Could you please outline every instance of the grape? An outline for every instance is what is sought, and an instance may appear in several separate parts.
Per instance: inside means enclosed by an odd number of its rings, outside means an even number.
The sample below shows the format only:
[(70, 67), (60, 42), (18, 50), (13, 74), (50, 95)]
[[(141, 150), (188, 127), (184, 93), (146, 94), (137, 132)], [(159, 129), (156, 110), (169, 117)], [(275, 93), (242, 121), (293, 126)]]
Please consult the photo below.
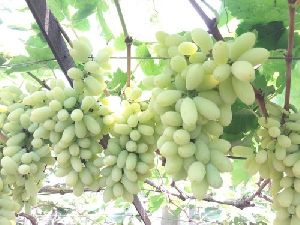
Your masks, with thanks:
[(104, 89), (104, 85), (102, 84), (96, 79), (92, 76), (89, 76), (85, 78), (84, 81), (86, 87), (88, 92), (92, 95), (96, 96), (100, 94), (103, 90)]
[(213, 165), (221, 172), (231, 172), (232, 168), (232, 165), (230, 161), (222, 152), (214, 150), (212, 150), (211, 153), (210, 161), (212, 165)]
[(247, 82), (241, 81), (234, 77), (232, 77), (232, 86), (235, 93), (241, 101), (247, 105), (250, 105), (254, 103), (255, 99), (255, 94), (253, 88), (249, 82)]
[(232, 80), (230, 76), (229, 78), (228, 78), (219, 84), (219, 92), (222, 99), (225, 103), (230, 104), (230, 105), (234, 103), (237, 97), (237, 96), (234, 91), (232, 84)]
[(218, 41), (218, 42), (214, 44), (212, 51), (213, 58), (216, 63), (219, 64), (226, 64), (228, 60), (229, 56), (229, 49), (226, 42), (222, 41)]
[(191, 187), (193, 195), (199, 200), (202, 200), (205, 196), (208, 190), (208, 186), (209, 187), (207, 182), (203, 180), (200, 182), (195, 181), (191, 182)]
[(194, 143), (188, 142), (190, 143), (188, 143), (184, 145), (179, 146), (178, 149), (178, 155), (181, 157), (186, 158), (190, 157), (194, 155), (196, 151), (196, 147)]
[(252, 82), (255, 78), (255, 71), (253, 67), (249, 62), (245, 61), (237, 61), (233, 63), (231, 69), (232, 74), (238, 79), (245, 82)]
[(88, 131), (94, 135), (96, 135), (100, 133), (101, 131), (100, 125), (98, 123), (95, 118), (94, 118), (90, 115), (84, 115), (83, 120)]
[(267, 151), (259, 151), (256, 155), (255, 159), (257, 163), (262, 164), (265, 162), (266, 162), (268, 155)]
[(193, 65), (187, 69), (186, 76), (186, 89), (189, 90), (193, 90), (197, 89), (197, 88), (202, 81), (204, 76), (204, 71), (201, 65), (199, 64), (195, 64)]
[(236, 38), (234, 41), (230, 46), (230, 48), (229, 53), (230, 51), (229, 57), (230, 59), (235, 61), (238, 58), (244, 53), (248, 50), (252, 48), (254, 46), (256, 38), (254, 34), (255, 33), (248, 32), (246, 33), (245, 33)]
[(206, 54), (211, 50), (213, 46), (213, 42), (209, 34), (204, 30), (200, 28), (199, 28), (192, 30), (191, 33), (192, 40), (200, 47), (201, 51), (205, 53)]
[(187, 55), (189, 56), (195, 54), (197, 50), (197, 46), (192, 42), (181, 42), (183, 43), (179, 44), (178, 48), (178, 52), (183, 55)]
[(267, 49), (261, 48), (252, 48), (242, 54), (238, 59), (240, 61), (247, 61), (253, 65), (254, 66), (264, 63), (268, 58), (270, 54), (270, 53)]
[(280, 205), (280, 206), (284, 207), (287, 207), (291, 205), (293, 198), (293, 190), (290, 188), (286, 188), (288, 189), (285, 189), (276, 196), (276, 199)]
[(210, 120), (217, 120), (220, 116), (220, 110), (217, 105), (213, 102), (205, 98), (201, 97), (197, 96), (199, 97), (196, 97), (192, 100), (194, 101), (197, 108), (198, 112), (206, 118)]
[(167, 90), (163, 91), (158, 95), (156, 99), (157, 103), (158, 104), (165, 107), (165, 106), (169, 106), (172, 105), (177, 102), (180, 98), (182, 93), (180, 92), (182, 91), (174, 90)]
[(190, 55), (189, 60), (189, 62), (193, 64), (198, 63), (203, 63), (206, 59), (206, 55), (204, 53), (200, 52), (195, 52), (194, 54)]
[(78, 80), (82, 78), (84, 74), (83, 73), (81, 70), (75, 67), (70, 68), (67, 72), (67, 74), (71, 79), (75, 80)]
[(170, 65), (171, 69), (175, 71), (176, 72), (180, 72), (184, 70), (182, 69), (185, 69), (187, 65), (186, 58), (185, 60), (184, 56), (176, 55), (171, 58)]
[(219, 121), (222, 126), (226, 126), (230, 125), (230, 124), (232, 120), (232, 116), (231, 105), (224, 104), (219, 107), (220, 111), (220, 116)]
[(225, 81), (229, 77), (231, 73), (231, 69), (230, 65), (226, 64), (221, 64), (217, 66), (213, 71), (213, 75), (215, 79), (221, 82)]
[(192, 163), (189, 167), (188, 172), (188, 178), (192, 181), (200, 182), (204, 179), (206, 172), (205, 166), (200, 162), (196, 162)]
[(181, 104), (180, 111), (181, 117), (183, 121), (183, 123), (189, 126), (192, 126), (196, 124), (198, 118), (198, 114), (196, 106), (194, 102), (191, 98), (187, 97), (185, 98), (184, 98)]
[(179, 145), (183, 145), (188, 144), (190, 140), (190, 136), (188, 132), (187, 131), (183, 129), (178, 129), (180, 130), (176, 130), (173, 135), (173, 139), (175, 143)]
[(209, 163), (209, 164), (206, 165), (206, 175), (207, 181), (209, 185), (215, 188), (220, 188), (223, 182), (221, 176), (220, 178), (220, 173), (216, 167)]
[(172, 111), (167, 111), (169, 112), (165, 112), (161, 117), (161, 120), (164, 125), (167, 126), (172, 126), (176, 127), (181, 126), (183, 122), (181, 117), (180, 113)]

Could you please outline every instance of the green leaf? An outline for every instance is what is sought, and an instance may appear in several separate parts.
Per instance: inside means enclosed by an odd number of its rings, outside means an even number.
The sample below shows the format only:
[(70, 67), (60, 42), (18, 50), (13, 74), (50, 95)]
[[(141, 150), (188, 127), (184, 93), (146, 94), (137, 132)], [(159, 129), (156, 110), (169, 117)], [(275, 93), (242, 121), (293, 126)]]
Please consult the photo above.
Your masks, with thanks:
[(64, 11), (65, 13), (66, 11), (67, 5), (65, 4), (66, 0), (47, 0), (47, 4), (53, 14), (57, 19), (58, 21), (62, 21), (65, 17)]
[(53, 55), (50, 49), (47, 44), (44, 40), (40, 35), (36, 35), (30, 37), (25, 44), (27, 46), (25, 47), (28, 53), (33, 59), (40, 60), (53, 58)]
[(6, 59), (3, 55), (3, 54), (0, 53), (0, 65), (3, 65), (6, 61)]
[[(282, 93), (283, 90), (285, 85), (285, 60), (283, 59), (270, 59), (264, 63), (259, 69), (258, 71), (261, 76), (265, 77), (265, 78), (268, 83), (268, 85), (273, 85), (274, 88), (275, 86), (275, 92), (278, 93)], [(279, 49), (275, 51), (270, 51), (270, 56), (275, 57), (283, 57), (285, 50), (281, 49)]]
[[(162, 70), (166, 64), (166, 60), (159, 60), (159, 63), (155, 63), (154, 60), (155, 59), (139, 59), (138, 61), (140, 64), (141, 68), (145, 75), (150, 76), (161, 74)], [(144, 44), (137, 46), (136, 51), (136, 56), (139, 57), (151, 57), (151, 55), (146, 45)]]
[(103, 3), (101, 0), (100, 2), (97, 6), (97, 10), (96, 12), (99, 24), (100, 24), (102, 31), (101, 36), (103, 36), (106, 41), (110, 41), (114, 37), (112, 32), (107, 24), (103, 13), (105, 9), (103, 9)]
[(279, 41), (280, 41), (286, 29), (283, 22), (281, 21), (270, 21), (272, 22), (261, 24), (251, 24), (243, 22), (244, 23), (239, 24), (237, 31), (236, 31), (238, 35), (239, 35), (246, 32), (253, 31), (257, 33), (257, 37), (256, 46), (266, 48), (270, 50), (274, 50), (278, 48)]
[(36, 63), (32, 64), (28, 64), (29, 61), (32, 61), (32, 58), (25, 56), (21, 55), (13, 58), (9, 61), (9, 65), (11, 65), (11, 67), (6, 70), (6, 73), (19, 72), (24, 72), (34, 70), (39, 68), (44, 67), (44, 65)]
[(227, 133), (235, 135), (242, 134), (254, 129), (258, 127), (257, 117), (251, 111), (251, 109), (247, 109), (247, 106), (246, 106), (239, 101), (237, 101), (232, 107), (233, 114), (232, 116), (232, 120), (231, 124), (227, 127), (225, 127), (224, 132)]
[(159, 194), (157, 195), (149, 196), (148, 199), (148, 208), (151, 213), (152, 213), (158, 210), (162, 205), (165, 201), (165, 196), (163, 194)]
[(234, 160), (233, 163), (233, 169), (231, 173), (232, 181), (233, 186), (236, 186), (243, 182), (246, 183), (247, 183), (250, 178), (249, 174), (248, 173), (245, 168), (245, 160)]
[(125, 50), (126, 48), (125, 38), (123, 33), (119, 35), (119, 36), (114, 39), (114, 46), (116, 50), (121, 51)]
[(83, 31), (86, 31), (90, 29), (90, 24), (88, 20), (89, 19), (83, 19), (79, 21), (72, 21), (72, 26), (76, 29)]
[(112, 80), (108, 83), (108, 87), (109, 91), (111, 91), (119, 93), (125, 85), (127, 80), (127, 74), (122, 71), (122, 70), (118, 68), (118, 69), (112, 76)]
[(218, 27), (222, 27), (224, 25), (228, 24), (234, 17), (232, 16), (230, 11), (229, 11), (227, 7), (222, 7), (219, 15), (218, 23)]
[(72, 16), (72, 21), (78, 21), (80, 20), (85, 19), (89, 16), (94, 12), (96, 8), (96, 4), (94, 3), (86, 3), (83, 7), (79, 8), (76, 13)]

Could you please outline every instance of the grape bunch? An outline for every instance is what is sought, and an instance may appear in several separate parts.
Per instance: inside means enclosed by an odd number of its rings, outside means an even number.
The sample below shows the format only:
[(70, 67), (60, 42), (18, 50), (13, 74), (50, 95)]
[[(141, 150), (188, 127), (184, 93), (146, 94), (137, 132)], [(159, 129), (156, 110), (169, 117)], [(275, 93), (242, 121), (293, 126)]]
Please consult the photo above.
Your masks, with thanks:
[(235, 102), (237, 97), (244, 103), (248, 105), (253, 104), (255, 100), (255, 95), (251, 83), (255, 77), (254, 66), (264, 62), (269, 57), (269, 52), (262, 48), (253, 48), (256, 36), (252, 33), (246, 33), (238, 37), (232, 42), (219, 41), (215, 43), (207, 32), (201, 29), (196, 29), (183, 35), (175, 34), (170, 35), (164, 32), (158, 32), (156, 36), (159, 43), (154, 49), (159, 56), (170, 58), (169, 62), (162, 74), (154, 77), (148, 77), (142, 82), (146, 88), (153, 88), (151, 101), (148, 107), (159, 116), (164, 129), (156, 143), (161, 155), (166, 158), (165, 171), (172, 176), (174, 180), (183, 180), (187, 178), (191, 183), (192, 192), (198, 199), (202, 199), (210, 186), (217, 188), (221, 187), (222, 183), (221, 173), (231, 171), (232, 167), (231, 162), (226, 156), (231, 146), (229, 142), (221, 138), (223, 128), (231, 123), (232, 117), (231, 105)]
[(140, 191), (139, 182), (143, 182), (145, 178), (150, 176), (150, 170), (154, 165), (154, 151), (156, 148), (156, 131), (155, 127), (156, 121), (155, 115), (152, 111), (148, 109), (148, 104), (139, 100), (142, 91), (138, 88), (127, 88), (125, 92), (128, 100), (122, 100), (122, 108), (123, 110), (120, 115), (110, 115), (104, 118), (104, 122), (111, 126), (111, 132), (112, 138), (109, 139), (107, 149), (105, 149), (105, 156), (103, 160), (104, 167), (101, 171), (102, 176), (101, 183), (105, 190), (103, 194), (103, 198), (105, 202), (121, 197), (128, 202), (133, 202), (133, 195), (138, 193)]
[[(20, 210), (20, 206), (14, 200), (13, 201), (11, 188), (7, 185), (5, 176), (1, 175), (0, 176), (0, 224), (7, 225), (11, 225), (15, 224), (15, 213)], [(0, 152), (1, 150), (0, 157), (0, 161), (3, 157), (3, 153), (2, 155), (4, 145), (0, 144)], [(1, 165), (0, 169), (2, 169)], [(5, 111), (1, 112), (4, 113), (4, 112)]]
[[(32, 123), (30, 119), (32, 107), (24, 103), (29, 100), (29, 96), (25, 96), (19, 88), (12, 86), (4, 87), (4, 92), (10, 97), (5, 101), (1, 101), (2, 105), (7, 105), (7, 117), (3, 125), (2, 129), (8, 138), (3, 148), (3, 156), (1, 160), (1, 175), (5, 177), (5, 181), (12, 189), (12, 193), (14, 200), (21, 206), (25, 206), (25, 211), (30, 211), (30, 206), (36, 204), (36, 196), (42, 184), (45, 175), (44, 171), (47, 164), (50, 165), (55, 162), (51, 156), (49, 145), (43, 141), (43, 134), (37, 123)], [(42, 90), (38, 95), (41, 96), (45, 96), (45, 94)]]
[[(300, 155), (299, 151), (300, 143), (300, 113), (289, 113), (276, 104), (269, 102), (266, 105), (269, 117), (265, 118), (263, 117), (259, 118), (260, 129), (257, 130), (258, 141), (259, 145), (257, 151), (250, 150), (246, 151), (245, 147), (238, 147), (232, 149), (236, 155), (240, 155), (247, 156), (246, 167), (251, 175), (259, 172), (260, 176), (266, 179), (270, 178), (272, 182), (271, 191), (273, 198), (273, 207), (276, 213), (275, 225), (292, 224), (292, 225), (300, 223)], [(282, 118), (284, 118), (283, 125), (282, 122)], [(244, 152), (240, 150), (244, 148)]]

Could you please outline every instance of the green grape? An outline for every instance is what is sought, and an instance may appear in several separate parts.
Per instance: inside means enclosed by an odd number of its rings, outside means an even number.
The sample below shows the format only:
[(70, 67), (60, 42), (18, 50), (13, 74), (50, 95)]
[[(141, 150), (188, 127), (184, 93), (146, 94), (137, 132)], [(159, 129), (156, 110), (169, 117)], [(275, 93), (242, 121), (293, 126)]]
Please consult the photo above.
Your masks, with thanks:
[(255, 71), (253, 67), (249, 62), (245, 61), (237, 61), (233, 63), (231, 69), (232, 74), (238, 79), (244, 82), (252, 82), (255, 78)]
[(202, 200), (205, 196), (207, 192), (209, 187), (208, 183), (204, 180), (200, 181), (202, 182), (194, 181), (191, 182), (191, 187), (193, 195), (199, 200)]
[(179, 145), (183, 145), (188, 144), (190, 140), (190, 136), (189, 132), (185, 131), (187, 130), (181, 129), (176, 130), (173, 134), (173, 139), (175, 143)]
[(92, 76), (89, 76), (84, 79), (84, 82), (87, 89), (91, 95), (95, 96), (100, 95), (104, 88), (104, 85), (97, 80), (97, 79)]
[(216, 167), (220, 172), (231, 172), (232, 170), (232, 165), (230, 159), (225, 156), (222, 152), (216, 150), (212, 150), (211, 152), (210, 163)]
[(206, 55), (202, 52), (196, 52), (192, 55), (190, 55), (189, 60), (189, 61), (191, 64), (202, 63), (206, 60)]
[(235, 101), (237, 97), (237, 96), (234, 91), (232, 84), (232, 80), (230, 76), (229, 78), (228, 78), (220, 83), (219, 86), (219, 92), (221, 97), (224, 102), (230, 105), (232, 105)]
[(280, 206), (285, 207), (289, 207), (291, 205), (293, 198), (293, 190), (292, 188), (289, 188), (285, 189), (276, 196), (276, 199), (280, 205)]
[(182, 157), (181, 159), (179, 156), (175, 155), (167, 158), (166, 159), (165, 169), (167, 173), (173, 175), (171, 174), (175, 174), (180, 171), (183, 163)]
[(196, 151), (196, 145), (194, 143), (190, 142), (184, 145), (179, 146), (178, 149), (178, 155), (181, 157), (186, 158), (190, 157), (194, 155)]
[(231, 105), (224, 104), (219, 107), (220, 111), (220, 116), (219, 121), (222, 126), (229, 126), (232, 120), (232, 116)]
[(179, 53), (183, 55), (187, 55), (189, 56), (195, 54), (197, 50), (197, 46), (192, 42), (183, 42), (179, 44), (178, 49)]
[(75, 67), (70, 68), (67, 72), (67, 75), (74, 80), (77, 80), (82, 79), (83, 75), (84, 75), (82, 71), (79, 69)]
[(126, 169), (129, 170), (134, 170), (135, 166), (136, 168), (137, 160), (137, 155), (134, 153), (129, 153), (126, 160)]
[(206, 166), (206, 175), (207, 181), (209, 185), (215, 188), (220, 188), (223, 182), (219, 172), (217, 168), (210, 163), (209, 162)]
[(154, 133), (154, 129), (150, 126), (141, 124), (139, 125), (138, 126), (138, 131), (143, 135), (148, 136), (152, 136)]
[(220, 116), (220, 110), (217, 105), (213, 102), (205, 98), (198, 96), (194, 98), (193, 99), (193, 100), (197, 108), (198, 112), (206, 118), (210, 120), (217, 120)]
[(176, 127), (181, 126), (183, 122), (181, 117), (180, 113), (172, 111), (167, 111), (169, 112), (165, 112), (161, 117), (161, 120), (164, 125), (167, 126), (172, 126)]
[(182, 71), (187, 67), (187, 63), (185, 58), (183, 57), (185, 56), (175, 55), (177, 56), (173, 56), (170, 61), (170, 65), (171, 69), (178, 73)]
[(87, 129), (91, 134), (96, 135), (100, 133), (101, 131), (100, 125), (99, 124), (93, 116), (89, 115), (84, 115), (83, 118), (83, 120)]
[(267, 151), (261, 150), (263, 151), (260, 151), (256, 154), (255, 159), (257, 163), (262, 164), (266, 162), (267, 161), (268, 155)]
[(168, 35), (166, 32), (162, 31), (158, 31), (158, 33), (157, 31), (155, 35), (157, 40), (157, 41), (161, 43), (164, 43), (166, 38)]
[(37, 108), (33, 110), (32, 110), (31, 114), (30, 119), (32, 122), (36, 122), (40, 123), (45, 121), (49, 118), (53, 116), (53, 112), (48, 106), (44, 106), (44, 107)]
[(214, 69), (212, 73), (215, 79), (219, 81), (220, 82), (222, 82), (226, 80), (231, 74), (231, 66), (227, 64), (221, 64), (219, 65)]
[(98, 63), (94, 61), (89, 61), (85, 63), (84, 68), (85, 71), (91, 73), (98, 73), (100, 69), (100, 67)]
[(209, 34), (204, 30), (200, 28), (198, 28), (193, 30), (192, 29), (191, 34), (192, 40), (200, 47), (201, 51), (205, 53), (206, 55), (213, 47), (213, 42)]
[(186, 89), (189, 90), (193, 90), (197, 89), (197, 88), (201, 83), (202, 82), (205, 75), (204, 72), (202, 65), (198, 64), (195, 64), (190, 67), (188, 67), (186, 74), (185, 81), (186, 79)]
[(240, 57), (241, 55), (254, 46), (256, 38), (254, 33), (248, 32), (246, 33), (245, 33), (236, 38), (232, 44), (231, 43), (230, 48), (229, 53), (230, 51), (229, 58), (233, 61), (234, 61)]
[(267, 49), (263, 48), (252, 48), (242, 54), (238, 59), (240, 61), (247, 61), (253, 65), (254, 66), (256, 66), (263, 63), (267, 60), (270, 55), (270, 53)]
[(195, 103), (191, 98), (187, 97), (185, 98), (184, 98), (181, 104), (180, 111), (181, 117), (183, 121), (183, 123), (189, 126), (192, 126), (196, 124), (198, 118), (198, 114), (197, 109)]
[(196, 159), (204, 164), (207, 164), (210, 160), (210, 150), (207, 145), (206, 143), (199, 139), (197, 139), (196, 144), (195, 142), (197, 148), (195, 154)]
[(206, 169), (204, 165), (200, 162), (195, 162), (191, 164), (188, 169), (188, 179), (192, 181), (201, 182), (204, 178), (206, 174)]
[(291, 141), (288, 136), (283, 135), (279, 135), (277, 138), (277, 141), (280, 146), (284, 148), (287, 148), (291, 146)]
[(229, 56), (229, 48), (226, 42), (222, 41), (219, 41), (215, 43), (212, 49), (212, 54), (214, 61), (218, 64), (226, 64), (228, 60)]
[(164, 107), (172, 105), (176, 103), (181, 97), (181, 91), (175, 90), (164, 90), (157, 96), (156, 101), (159, 105)]
[(250, 105), (254, 103), (255, 101), (255, 94), (252, 85), (248, 82), (241, 81), (234, 77), (232, 77), (232, 86), (235, 93), (241, 101), (247, 105)]

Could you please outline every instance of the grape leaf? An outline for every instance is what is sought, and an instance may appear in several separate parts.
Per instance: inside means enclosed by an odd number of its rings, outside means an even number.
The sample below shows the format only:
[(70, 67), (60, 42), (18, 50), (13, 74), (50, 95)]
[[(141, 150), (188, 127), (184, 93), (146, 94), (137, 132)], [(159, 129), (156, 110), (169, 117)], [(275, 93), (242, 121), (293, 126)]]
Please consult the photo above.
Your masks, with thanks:
[(236, 31), (238, 35), (242, 35), (241, 34), (246, 32), (253, 31), (257, 33), (257, 37), (256, 46), (266, 48), (270, 50), (274, 50), (278, 48), (278, 44), (286, 29), (283, 22), (281, 21), (270, 21), (272, 22), (261, 24), (251, 24), (243, 22), (244, 23), (239, 24), (238, 28)]
[(97, 6), (96, 15), (97, 15), (98, 21), (101, 27), (102, 31), (101, 35), (103, 36), (106, 41), (113, 39), (113, 34), (111, 30), (107, 24), (103, 14), (107, 9), (106, 7), (102, 7), (106, 5), (105, 2), (101, 1), (100, 1)]
[(108, 84), (108, 88), (111, 93), (111, 91), (119, 93), (124, 86), (125, 86), (127, 79), (127, 74), (122, 71), (122, 70), (118, 68), (118, 70), (112, 75), (112, 79), (111, 80)]
[(62, 21), (68, 13), (68, 5), (66, 0), (47, 0), (47, 4), (53, 14), (58, 21)]
[(232, 181), (233, 186), (236, 186), (243, 182), (246, 183), (247, 183), (250, 178), (249, 174), (248, 173), (245, 168), (245, 161), (243, 160), (234, 160), (232, 166), (233, 164), (233, 169), (231, 173)]
[(90, 29), (90, 24), (88, 20), (89, 19), (81, 19), (83, 20), (76, 21), (72, 21), (72, 26), (77, 29), (79, 30), (86, 31)]
[[(157, 75), (161, 73), (164, 66), (165, 66), (166, 62), (165, 60), (160, 60), (159, 63), (155, 63), (154, 60), (155, 59), (139, 59), (138, 61), (140, 64), (141, 68), (143, 71), (145, 75), (150, 76)], [(139, 57), (151, 57), (151, 55), (146, 45), (144, 44), (137, 46), (136, 51), (136, 56)]]
[(256, 116), (251, 111), (251, 109), (247, 109), (247, 106), (246, 106), (239, 101), (236, 101), (232, 107), (232, 120), (231, 124), (227, 127), (224, 128), (224, 132), (229, 134), (233, 134), (236, 135), (245, 133), (258, 127), (258, 124)]
[(27, 62), (32, 60), (32, 58), (27, 56), (20, 55), (15, 57), (14, 57), (9, 61), (9, 65), (11, 65), (12, 66), (5, 71), (8, 74), (15, 72), (24, 72), (34, 70), (45, 66), (42, 64), (37, 63), (31, 64), (27, 64), (29, 63)]
[(162, 205), (165, 201), (165, 196), (162, 194), (157, 194), (155, 195), (149, 196), (148, 199), (148, 208), (151, 213), (152, 213), (158, 210)]
[[(283, 90), (285, 85), (285, 60), (283, 59), (270, 59), (264, 63), (259, 69), (258, 71), (261, 76), (265, 77), (265, 78), (268, 82), (268, 84), (273, 85), (275, 88), (275, 92), (278, 93), (282, 93)], [(274, 57), (283, 57), (285, 50), (283, 49), (278, 49), (278, 50), (270, 52), (270, 56)]]
[(90, 3), (91, 2), (87, 3), (82, 7), (80, 7), (77, 11), (72, 17), (72, 21), (79, 21), (83, 19), (85, 19), (92, 14), (95, 10), (97, 5), (94, 3), (92, 2)]
[(125, 50), (126, 48), (125, 38), (123, 33), (119, 35), (119, 36), (114, 39), (114, 46), (116, 50), (121, 51)]
[(47, 44), (44, 40), (40, 35), (36, 35), (30, 37), (25, 44), (27, 46), (25, 47), (28, 53), (33, 59), (40, 60), (53, 58), (53, 55), (50, 49)]

